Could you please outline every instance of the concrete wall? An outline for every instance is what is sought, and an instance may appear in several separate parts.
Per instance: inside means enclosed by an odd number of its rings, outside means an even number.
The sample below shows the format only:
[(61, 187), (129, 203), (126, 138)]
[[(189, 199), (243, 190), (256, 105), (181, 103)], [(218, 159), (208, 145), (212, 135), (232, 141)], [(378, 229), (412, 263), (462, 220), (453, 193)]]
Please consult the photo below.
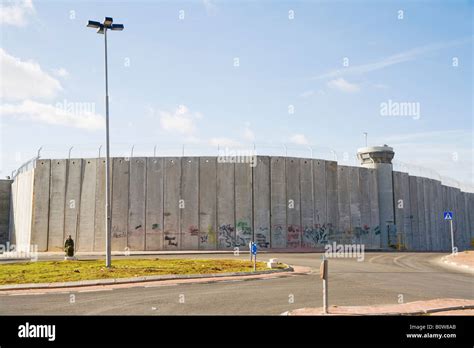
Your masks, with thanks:
[[(397, 172), (389, 173), (393, 183), (391, 191), (384, 180), (384, 193), (393, 192), (394, 212), (394, 230), (384, 232), (380, 222), (379, 168), (340, 166), (335, 162), (313, 159), (258, 156), (255, 168), (246, 163), (229, 163), (218, 161), (216, 157), (114, 158), (111, 165), (112, 201), (112, 249), (117, 251), (138, 250), (229, 250), (237, 248), (246, 249), (250, 240), (255, 240), (262, 249), (285, 250), (321, 250), (327, 242), (363, 243), (367, 249), (379, 249), (390, 242), (390, 248), (425, 251), (445, 251), (451, 248), (449, 225), (443, 218), (443, 211), (450, 210), (454, 212), (455, 245), (460, 251), (470, 247), (474, 228), (473, 213), (474, 195), (443, 185), (438, 181)], [(34, 169), (19, 174), (11, 185), (0, 180), (0, 235), (5, 239), (5, 225), (10, 219), (10, 241), (27, 245), (37, 243), (39, 251), (60, 251), (67, 236), (72, 234), (78, 251), (102, 251), (105, 247), (105, 160), (99, 159), (38, 160)], [(9, 219), (4, 214), (10, 208)]]
[(29, 171), (23, 172), (16, 176), (12, 186), (10, 205), (10, 226), (9, 230), (10, 234), (10, 242), (16, 245), (19, 250), (29, 251), (30, 249), (32, 234), (32, 224), (33, 220), (32, 216), (33, 206), (33, 187), (34, 173), (35, 169)]
[(9, 236), (10, 214), (10, 204), (11, 198), (12, 186), (13, 180), (0, 180), (0, 245), (5, 245), (8, 240), (9, 242)]
[[(444, 220), (444, 211), (452, 211), (454, 215), (453, 225), (454, 231), (454, 245), (460, 250), (465, 250), (471, 248), (472, 232), (472, 224), (474, 212), (471, 201), (474, 194), (462, 192), (458, 189), (446, 186), (435, 180), (413, 176), (409, 176), (405, 173), (394, 172), (395, 219), (398, 233), (402, 234), (406, 249), (417, 251), (450, 251), (451, 243), (449, 221)], [(404, 198), (404, 203), (408, 194), (409, 206), (405, 204), (403, 209), (397, 209), (398, 200)]]

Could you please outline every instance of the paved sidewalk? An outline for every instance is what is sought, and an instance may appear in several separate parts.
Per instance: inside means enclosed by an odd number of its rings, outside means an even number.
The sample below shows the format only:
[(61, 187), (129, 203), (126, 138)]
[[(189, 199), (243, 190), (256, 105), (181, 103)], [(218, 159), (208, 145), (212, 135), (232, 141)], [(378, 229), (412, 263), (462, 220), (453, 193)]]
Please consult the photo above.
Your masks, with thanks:
[[(350, 315), (423, 315), (428, 314), (439, 315), (457, 315), (459, 311), (467, 310), (471, 313), (474, 308), (474, 300), (458, 299), (436, 299), (425, 301), (417, 301), (404, 304), (383, 305), (369, 306), (329, 306), (329, 314), (324, 314), (322, 308), (303, 308), (283, 313), (285, 315)], [(466, 315), (473, 315), (472, 313)]]
[(445, 264), (461, 270), (469, 271), (474, 273), (474, 251), (465, 251), (461, 252), (456, 253), (458, 254), (453, 254), (447, 255), (441, 258), (441, 261)]

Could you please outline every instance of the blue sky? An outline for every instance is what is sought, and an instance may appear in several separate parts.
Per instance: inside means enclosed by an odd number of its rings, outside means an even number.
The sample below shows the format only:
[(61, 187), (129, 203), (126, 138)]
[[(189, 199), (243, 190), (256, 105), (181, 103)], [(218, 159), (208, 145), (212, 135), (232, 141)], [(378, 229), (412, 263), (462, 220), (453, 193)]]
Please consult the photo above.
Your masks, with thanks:
[[(331, 2), (309, 1), (110, 1), (95, 2), (33, 1), (4, 1), (1, 10), (1, 72), (2, 78), (0, 176), (5, 176), (34, 155), (39, 147), (43, 145), (43, 157), (67, 157), (69, 146), (74, 146), (72, 156), (95, 156), (98, 147), (104, 140), (104, 38), (85, 26), (88, 19), (101, 20), (107, 15), (126, 26), (124, 32), (109, 32), (109, 70), (112, 154), (123, 156), (135, 145), (135, 155), (151, 155), (155, 143), (161, 152), (178, 150), (184, 142), (187, 154), (206, 154), (218, 147), (240, 148), (256, 146), (258, 155), (270, 151), (283, 153), (284, 143), (291, 155), (309, 155), (308, 145), (312, 147), (315, 157), (333, 158), (333, 150), (341, 163), (354, 164), (355, 151), (366, 143), (362, 132), (367, 132), (369, 145), (389, 144), (394, 147), (397, 160), (408, 164), (412, 171), (421, 166), (463, 182), (473, 184), (472, 64), (473, 40), (473, 1), (345, 1)], [(390, 102), (394, 105), (411, 105), (417, 113), (382, 115), (381, 104)]]

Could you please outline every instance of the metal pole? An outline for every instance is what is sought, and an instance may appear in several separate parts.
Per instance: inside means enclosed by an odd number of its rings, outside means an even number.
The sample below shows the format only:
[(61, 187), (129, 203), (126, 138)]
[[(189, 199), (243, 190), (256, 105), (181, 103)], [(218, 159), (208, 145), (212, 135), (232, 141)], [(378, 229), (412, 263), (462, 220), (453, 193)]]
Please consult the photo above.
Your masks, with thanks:
[(367, 139), (368, 133), (366, 132), (363, 133), (365, 137), (365, 145), (367, 148), (368, 144)]
[(42, 146), (38, 149), (37, 153), (37, 157), (39, 160), (40, 156), (40, 153), (43, 147)]
[(453, 225), (452, 220), (448, 220), (450, 221), (450, 228), (451, 238), (452, 250), (453, 255), (454, 253), (454, 244), (453, 229)]
[(107, 29), (105, 26), (104, 30), (105, 48), (105, 78), (106, 100), (106, 200), (105, 204), (106, 212), (106, 267), (109, 268), (111, 267), (111, 220), (110, 203), (111, 199), (110, 184), (110, 154), (109, 131), (109, 107), (108, 84), (108, 77), (107, 54)]
[(257, 254), (255, 254), (254, 257), (254, 273), (256, 270), (256, 264), (257, 260), (256, 262), (257, 256)]
[(156, 144), (154, 147), (154, 150), (153, 155), (154, 153), (153, 157), (156, 157), (156, 146), (157, 148)]

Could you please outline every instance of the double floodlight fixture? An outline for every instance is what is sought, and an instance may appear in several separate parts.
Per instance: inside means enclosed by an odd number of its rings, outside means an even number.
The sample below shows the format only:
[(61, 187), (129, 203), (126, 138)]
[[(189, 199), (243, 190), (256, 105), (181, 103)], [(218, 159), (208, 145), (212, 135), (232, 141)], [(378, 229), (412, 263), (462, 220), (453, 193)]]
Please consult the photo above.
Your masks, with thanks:
[(97, 33), (102, 34), (104, 34), (104, 30), (108, 29), (116, 31), (120, 31), (124, 29), (124, 28), (123, 24), (113, 24), (113, 19), (110, 17), (105, 17), (104, 22), (102, 23), (95, 21), (93, 21), (89, 20), (87, 26), (87, 27), (94, 28), (98, 28)]

